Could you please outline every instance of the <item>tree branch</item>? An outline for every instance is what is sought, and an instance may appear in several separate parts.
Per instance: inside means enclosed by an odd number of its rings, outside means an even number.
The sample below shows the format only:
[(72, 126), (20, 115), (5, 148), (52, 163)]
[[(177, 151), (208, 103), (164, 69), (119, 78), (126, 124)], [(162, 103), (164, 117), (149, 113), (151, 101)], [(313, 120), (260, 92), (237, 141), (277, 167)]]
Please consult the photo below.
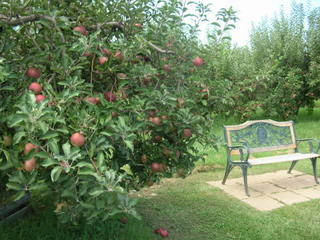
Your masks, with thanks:
[(34, 22), (43, 19), (50, 21), (54, 26), (61, 36), (62, 43), (63, 42), (65, 42), (65, 38), (61, 30), (57, 24), (56, 20), (54, 17), (47, 15), (37, 15), (23, 16), (19, 17), (19, 16), (14, 18), (8, 17), (2, 14), (0, 14), (0, 22), (3, 22), (10, 25), (15, 26), (22, 25), (30, 22)]
[(124, 29), (124, 24), (121, 22), (105, 22), (103, 23), (98, 23), (94, 25), (90, 26), (91, 29), (100, 30), (102, 26), (103, 27), (105, 25), (113, 27), (118, 27), (116, 28)]
[(159, 47), (150, 42), (148, 42), (148, 45), (153, 48), (157, 51), (161, 53), (168, 54), (174, 54), (176, 53), (170, 50), (166, 50), (162, 49)]

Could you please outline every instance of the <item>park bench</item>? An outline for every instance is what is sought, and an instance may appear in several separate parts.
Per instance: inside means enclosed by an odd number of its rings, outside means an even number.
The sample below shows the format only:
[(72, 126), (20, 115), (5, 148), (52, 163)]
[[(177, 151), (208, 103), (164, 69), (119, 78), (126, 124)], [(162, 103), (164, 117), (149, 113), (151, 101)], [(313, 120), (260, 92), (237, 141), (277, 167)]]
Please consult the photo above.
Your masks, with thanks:
[[(312, 164), (315, 182), (318, 184), (316, 169), (316, 161), (319, 156), (318, 152), (319, 148), (314, 152), (314, 139), (296, 139), (293, 121), (278, 122), (271, 120), (256, 120), (254, 121), (248, 121), (239, 125), (234, 125), (224, 126), (224, 130), (227, 152), (227, 163), (225, 173), (222, 184), (225, 184), (227, 178), (233, 167), (237, 166), (241, 167), (243, 176), (245, 191), (248, 197), (249, 195), (247, 177), (248, 168), (256, 165), (276, 163), (289, 161), (291, 164), (288, 171), (289, 174), (298, 161), (304, 159), (310, 159)], [(305, 153), (299, 152), (298, 145), (302, 142), (307, 142), (309, 146), (309, 152)], [(253, 157), (252, 154), (263, 152), (273, 153), (273, 156), (261, 157)], [(284, 150), (288, 151), (285, 153), (282, 151)]]

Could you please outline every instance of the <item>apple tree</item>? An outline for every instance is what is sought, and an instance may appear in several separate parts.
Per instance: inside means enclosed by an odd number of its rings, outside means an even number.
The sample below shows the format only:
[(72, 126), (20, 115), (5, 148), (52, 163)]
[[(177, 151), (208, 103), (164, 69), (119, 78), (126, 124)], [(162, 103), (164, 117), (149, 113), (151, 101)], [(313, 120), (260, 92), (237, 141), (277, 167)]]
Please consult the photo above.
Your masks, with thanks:
[[(203, 158), (201, 146), (215, 146), (210, 110), (205, 103), (209, 96), (208, 88), (200, 84), (201, 72), (204, 63), (198, 51), (197, 25), (206, 19), (209, 6), (199, 3), (172, 0), (112, 1), (97, 0), (93, 1), (41, 0), (23, 1), (5, 1), (0, 2), (0, 101), (0, 129), (1, 133), (0, 158), (0, 177), (5, 180), (7, 189), (15, 191), (17, 199), (27, 191), (39, 196), (49, 195), (55, 199), (58, 214), (62, 221), (76, 222), (83, 217), (88, 220), (105, 219), (117, 214), (130, 214), (138, 216), (134, 208), (136, 200), (129, 197), (129, 192), (154, 183), (162, 177), (170, 177), (174, 175), (186, 176), (192, 170), (195, 162)], [(199, 14), (187, 14), (189, 6), (195, 6)], [(192, 18), (195, 24), (187, 24), (185, 18)]]

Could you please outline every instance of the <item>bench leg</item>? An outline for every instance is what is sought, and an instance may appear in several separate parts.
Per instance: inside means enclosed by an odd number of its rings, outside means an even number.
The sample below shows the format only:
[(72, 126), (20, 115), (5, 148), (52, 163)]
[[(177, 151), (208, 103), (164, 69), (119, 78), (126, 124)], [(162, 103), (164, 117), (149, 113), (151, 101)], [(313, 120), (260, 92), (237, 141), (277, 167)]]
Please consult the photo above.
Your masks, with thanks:
[(248, 188), (247, 175), (247, 171), (248, 167), (246, 166), (241, 166), (242, 170), (244, 183), (245, 191), (247, 196), (250, 196)]
[(288, 174), (290, 174), (292, 170), (298, 161), (292, 161), (291, 165), (288, 171)]
[(223, 179), (222, 184), (226, 184), (225, 183), (229, 174), (233, 168), (234, 166), (228, 162), (226, 167), (225, 174)]
[(313, 169), (313, 173), (314, 177), (316, 183), (319, 184), (319, 182), (317, 178), (317, 173), (316, 168), (317, 158), (311, 158), (312, 165)]

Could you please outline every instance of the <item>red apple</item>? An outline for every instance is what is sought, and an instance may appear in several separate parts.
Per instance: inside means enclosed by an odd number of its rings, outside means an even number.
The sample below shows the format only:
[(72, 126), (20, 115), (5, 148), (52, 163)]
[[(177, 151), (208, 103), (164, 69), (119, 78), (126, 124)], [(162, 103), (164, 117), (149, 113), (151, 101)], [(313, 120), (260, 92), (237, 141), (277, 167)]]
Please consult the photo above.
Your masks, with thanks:
[(83, 35), (88, 35), (88, 32), (84, 26), (77, 26), (73, 28), (73, 30), (82, 34)]
[(166, 64), (163, 65), (163, 70), (166, 72), (170, 72), (171, 70), (171, 69), (170, 65)]
[(30, 158), (32, 159), (27, 160), (24, 162), (24, 166), (23, 167), (26, 171), (31, 172), (35, 169), (36, 165), (36, 159), (34, 158)]
[(111, 102), (115, 102), (117, 99), (116, 95), (112, 92), (108, 91), (110, 92), (106, 92), (104, 93), (104, 97), (107, 101)]
[(24, 151), (24, 155), (26, 155), (33, 149), (38, 150), (38, 146), (35, 145), (31, 143), (27, 143), (26, 145), (25, 143)]
[(129, 220), (127, 219), (129, 218), (123, 217), (118, 220), (123, 224), (129, 223), (128, 222)]
[(35, 79), (40, 77), (41, 73), (41, 71), (39, 69), (35, 68), (29, 68), (26, 73), (27, 76), (31, 78), (34, 78)]
[(208, 99), (209, 95), (209, 89), (207, 88), (205, 88), (199, 91), (203, 94), (203, 98), (205, 99)]
[(187, 139), (191, 137), (192, 135), (192, 131), (189, 129), (184, 129), (183, 132), (183, 138), (186, 138)]
[(153, 140), (155, 140), (153, 141), (158, 143), (162, 141), (162, 137), (158, 135), (157, 135), (155, 136), (154, 136)]
[(142, 26), (142, 24), (140, 23), (135, 23), (134, 26), (138, 28), (141, 28)]
[(73, 146), (80, 147), (84, 145), (85, 143), (85, 138), (82, 134), (78, 133), (75, 133), (71, 135), (70, 140), (70, 141)]
[(149, 121), (153, 122), (154, 124), (159, 125), (161, 124), (161, 118), (157, 117), (149, 117)]
[(87, 97), (85, 100), (90, 103), (92, 104), (96, 104), (95, 105), (99, 103), (100, 103), (100, 102), (99, 98), (95, 97)]
[(159, 172), (163, 169), (162, 168), (161, 164), (157, 163), (152, 163), (150, 167), (151, 167), (151, 171), (154, 172)]
[(116, 59), (120, 61), (124, 59), (123, 53), (119, 50), (117, 50), (114, 56)]
[(164, 237), (168, 237), (169, 235), (168, 231), (164, 229), (160, 229), (159, 233), (160, 235), (160, 236)]
[(40, 84), (36, 82), (32, 82), (29, 86), (28, 89), (34, 92), (34, 93), (38, 93), (42, 92), (42, 88)]
[(102, 56), (104, 57), (100, 57), (98, 58), (98, 62), (101, 66), (102, 65), (108, 61), (108, 57)]
[(92, 53), (91, 53), (87, 51), (83, 53), (83, 56), (90, 57), (88, 56), (92, 56)]
[(36, 103), (39, 103), (45, 99), (45, 96), (41, 94), (35, 96), (36, 100)]
[(116, 112), (112, 112), (111, 114), (112, 118), (116, 118), (118, 115), (118, 113)]
[(106, 54), (104, 55), (111, 56), (112, 54), (112, 52), (110, 50), (106, 49), (101, 49), (101, 53)]
[(197, 57), (193, 60), (193, 64), (197, 67), (199, 67), (203, 65), (203, 59), (199, 57)]
[(127, 74), (123, 73), (118, 73), (117, 76), (119, 79), (126, 79), (127, 78)]

